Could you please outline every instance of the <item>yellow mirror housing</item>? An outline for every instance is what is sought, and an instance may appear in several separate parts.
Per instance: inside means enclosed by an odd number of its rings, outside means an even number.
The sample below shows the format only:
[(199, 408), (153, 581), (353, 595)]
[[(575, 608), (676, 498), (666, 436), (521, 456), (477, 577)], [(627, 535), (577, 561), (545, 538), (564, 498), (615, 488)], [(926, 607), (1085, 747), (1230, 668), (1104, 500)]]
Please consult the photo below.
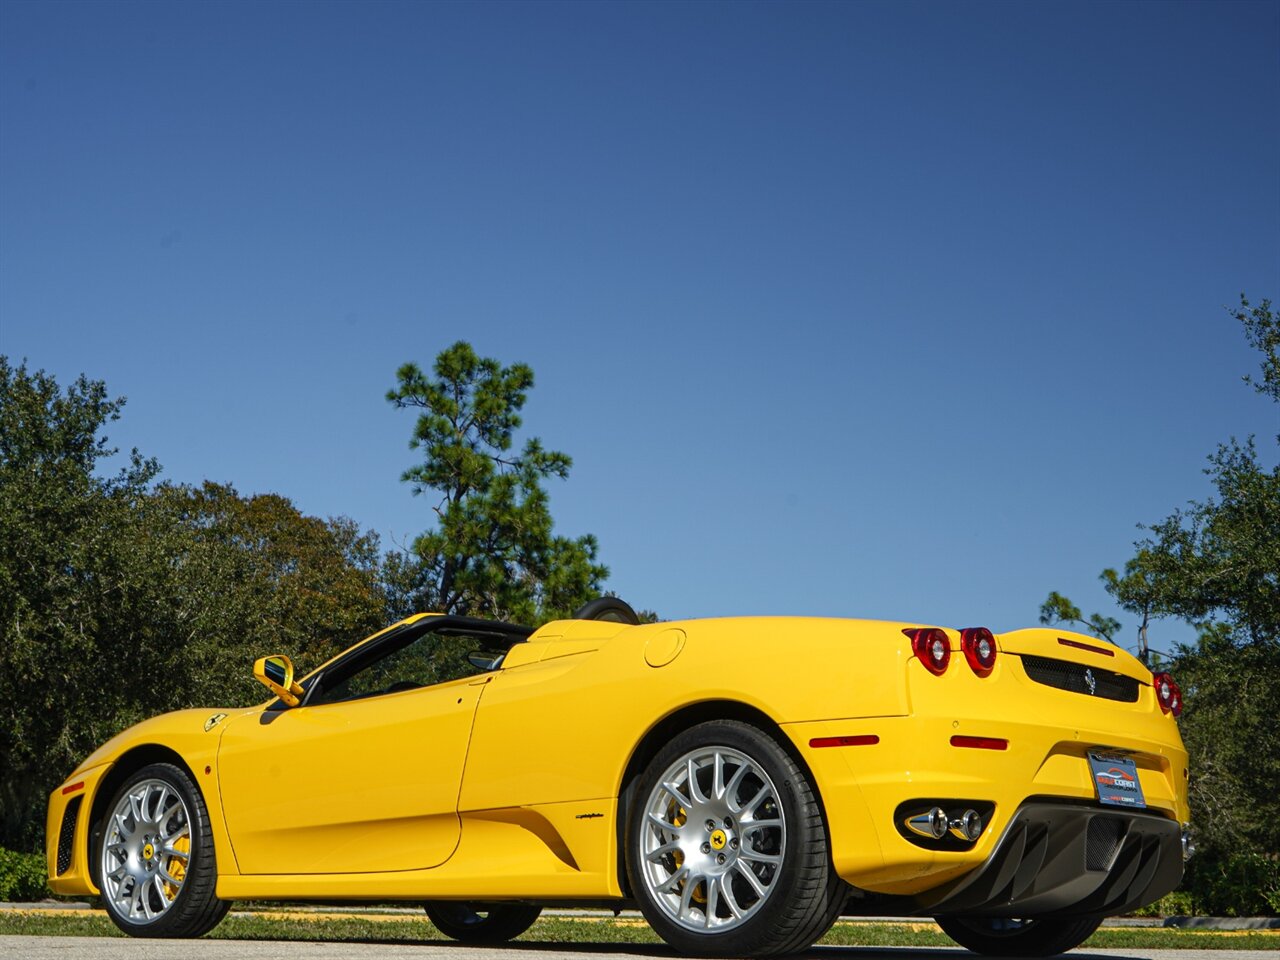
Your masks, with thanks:
[(273, 655), (256, 659), (253, 670), (254, 677), (290, 707), (297, 706), (304, 691), (302, 687), (294, 681), (294, 667), (289, 658), (283, 655)]

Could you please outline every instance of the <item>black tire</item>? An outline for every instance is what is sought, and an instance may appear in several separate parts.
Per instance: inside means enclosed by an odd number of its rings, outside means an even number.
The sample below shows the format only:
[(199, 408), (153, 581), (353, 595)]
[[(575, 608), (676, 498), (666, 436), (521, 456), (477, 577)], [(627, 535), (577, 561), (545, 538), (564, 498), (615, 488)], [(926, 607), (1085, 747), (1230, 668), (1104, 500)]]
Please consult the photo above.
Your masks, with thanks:
[[(745, 722), (727, 720), (702, 723), (679, 734), (653, 758), (638, 780), (626, 813), (625, 858), (631, 892), (652, 928), (678, 952), (700, 956), (773, 957), (803, 951), (828, 931), (847, 899), (847, 887), (832, 868), (825, 820), (815, 789), (799, 763), (768, 734)], [(704, 751), (711, 757), (724, 750), (722, 789), (732, 764), (749, 770), (740, 783), (750, 791), (772, 787), (775, 805), (769, 795), (757, 808), (739, 807), (736, 824), (728, 814), (720, 814), (712, 793), (694, 801), (694, 808), (686, 812), (682, 803), (668, 802), (672, 827), (655, 831), (649, 816), (651, 804), (663, 804), (663, 778), (678, 764)], [(694, 864), (700, 828), (710, 832), (700, 848), (707, 871), (719, 871), (672, 884), (687, 864)], [(770, 853), (781, 861), (773, 866), (752, 866), (752, 853)], [(658, 846), (680, 845), (679, 859), (654, 846), (656, 833), (667, 835)], [(698, 930), (695, 901), (716, 926)], [(751, 849), (769, 829), (779, 831), (767, 847)], [(747, 824), (779, 821), (783, 825), (752, 833)], [(750, 869), (757, 880), (744, 888), (742, 871)], [(696, 767), (702, 780), (718, 761), (712, 759), (712, 767)], [(727, 859), (710, 853), (712, 847), (723, 852)], [(742, 893), (755, 900), (743, 905)]]
[[(108, 916), (119, 929), (134, 937), (159, 938), (191, 938), (201, 936), (217, 925), (226, 914), (231, 904), (216, 897), (217, 866), (207, 808), (200, 792), (185, 771), (172, 764), (156, 762), (133, 773), (120, 788), (108, 804), (103, 818), (95, 827), (91, 844), (92, 869)], [(175, 896), (151, 919), (132, 917), (123, 911), (112, 891), (125, 889), (124, 884), (109, 880), (106, 869), (107, 847), (120, 839), (120, 834), (109, 829), (114, 810), (137, 788), (148, 782), (162, 784), (179, 797), (184, 805), (188, 828), (187, 858)], [(166, 870), (175, 871), (180, 858), (166, 858), (158, 851), (151, 855), (157, 865), (164, 864)]]
[(491, 944), (509, 941), (526, 931), (539, 918), (541, 907), (519, 903), (495, 903), (434, 901), (423, 904), (426, 913), (431, 922), (446, 936), (464, 943), (479, 944)]
[(946, 934), (957, 943), (973, 952), (987, 956), (1008, 957), (1020, 956), (1041, 957), (1057, 955), (1075, 948), (1088, 939), (1101, 923), (1102, 917), (1086, 916), (1082, 917), (1021, 919), (937, 917), (936, 921)]

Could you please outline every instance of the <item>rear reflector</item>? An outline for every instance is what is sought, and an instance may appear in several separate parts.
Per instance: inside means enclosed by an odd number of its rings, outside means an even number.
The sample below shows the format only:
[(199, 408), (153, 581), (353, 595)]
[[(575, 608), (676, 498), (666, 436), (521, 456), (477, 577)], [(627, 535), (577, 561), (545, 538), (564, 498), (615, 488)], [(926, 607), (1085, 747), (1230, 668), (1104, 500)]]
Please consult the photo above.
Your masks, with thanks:
[(950, 744), (955, 747), (985, 749), (1002, 751), (1007, 749), (1009, 740), (1000, 738), (980, 737), (955, 735), (951, 737)]
[(81, 781), (62, 788), (62, 794), (66, 795), (82, 789), (84, 788), (85, 783)]
[(1111, 657), (1115, 656), (1114, 650), (1064, 638), (1058, 638), (1059, 644)]
[(874, 745), (880, 741), (878, 735), (859, 735), (855, 736), (841, 736), (814, 738), (809, 741), (809, 747), (816, 748), (847, 746)]

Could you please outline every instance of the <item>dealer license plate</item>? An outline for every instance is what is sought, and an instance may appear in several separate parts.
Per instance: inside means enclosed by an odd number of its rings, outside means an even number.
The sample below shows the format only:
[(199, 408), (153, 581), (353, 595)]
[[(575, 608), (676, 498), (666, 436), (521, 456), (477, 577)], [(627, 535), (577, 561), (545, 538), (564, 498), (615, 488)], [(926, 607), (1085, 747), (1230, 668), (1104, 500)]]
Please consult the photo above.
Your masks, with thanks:
[(1099, 800), (1102, 804), (1136, 808), (1146, 807), (1135, 761), (1131, 758), (1090, 752), (1087, 756)]

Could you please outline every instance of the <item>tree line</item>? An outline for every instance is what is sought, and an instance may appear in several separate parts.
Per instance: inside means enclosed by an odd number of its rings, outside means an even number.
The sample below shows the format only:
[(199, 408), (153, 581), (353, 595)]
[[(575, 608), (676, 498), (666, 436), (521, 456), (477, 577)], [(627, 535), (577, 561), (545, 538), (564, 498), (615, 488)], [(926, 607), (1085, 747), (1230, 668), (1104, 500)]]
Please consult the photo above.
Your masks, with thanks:
[(438, 355), (431, 376), (412, 364), (402, 367), (387, 398), (394, 406), (419, 412), (411, 444), (421, 459), (403, 475), (415, 492), (432, 499), (437, 522), (406, 550), (382, 551), (378, 536), (345, 517), (309, 517), (279, 494), (244, 495), (226, 483), (181, 484), (163, 479), (158, 462), (134, 449), (121, 458), (104, 433), (121, 415), (126, 398), (111, 398), (104, 383), (84, 376), (64, 388), (51, 376), (0, 356), (0, 848), (40, 850), (46, 795), (82, 758), (120, 729), (161, 712), (196, 705), (249, 705), (262, 699), (247, 665), (267, 651), (288, 652), (304, 672), (392, 621), (422, 610), (469, 614), (537, 624), (566, 615), (600, 594), (607, 574), (593, 536), (570, 538), (555, 533), (544, 480), (567, 477), (572, 459), (532, 438), (512, 451), (533, 374), (523, 363), (505, 367), (460, 341)]

